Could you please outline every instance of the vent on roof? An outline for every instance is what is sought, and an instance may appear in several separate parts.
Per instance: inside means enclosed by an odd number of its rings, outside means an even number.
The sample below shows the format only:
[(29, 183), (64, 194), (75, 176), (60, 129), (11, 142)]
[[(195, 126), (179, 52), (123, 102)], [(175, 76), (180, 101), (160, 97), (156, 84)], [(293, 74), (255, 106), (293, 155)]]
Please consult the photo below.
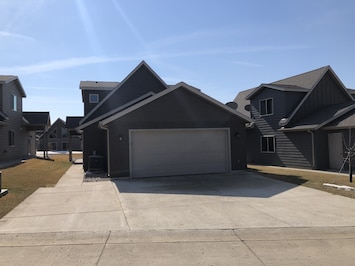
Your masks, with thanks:
[(238, 104), (235, 102), (229, 102), (225, 104), (227, 105), (227, 106), (235, 110), (238, 108)]

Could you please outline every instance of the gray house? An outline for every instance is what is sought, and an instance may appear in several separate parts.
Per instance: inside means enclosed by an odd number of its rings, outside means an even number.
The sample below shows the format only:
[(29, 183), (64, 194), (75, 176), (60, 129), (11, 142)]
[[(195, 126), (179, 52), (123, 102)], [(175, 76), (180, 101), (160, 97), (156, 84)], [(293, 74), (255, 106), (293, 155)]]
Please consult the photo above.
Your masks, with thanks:
[(255, 88), (239, 93), (234, 101), (238, 104), (238, 110), (251, 118), (253, 122), (248, 125), (247, 137), (248, 145), (248, 163), (315, 169), (340, 168), (346, 155), (346, 146), (344, 140), (349, 140), (349, 134), (355, 126), (354, 116), (355, 104), (350, 90), (346, 88), (329, 65), (312, 71), (274, 82), (261, 85)]
[(18, 77), (9, 75), (0, 75), (0, 163), (16, 161), (33, 156), (35, 156), (36, 148), (36, 135), (35, 133), (38, 127), (42, 128), (46, 124), (34, 124), (31, 118), (33, 117), (34, 112), (23, 112), (22, 99), (27, 96)]
[[(39, 137), (38, 150), (42, 150), (46, 148), (51, 151), (68, 151), (71, 144), (71, 149), (77, 151), (81, 151), (81, 142), (79, 138), (72, 138), (69, 145), (69, 137), (70, 139), (69, 133), (70, 129), (67, 128), (66, 122), (59, 118), (53, 123), (49, 126), (47, 130), (43, 132)], [(70, 122), (74, 119), (70, 116), (69, 120)]]
[(104, 170), (111, 176), (136, 178), (137, 177), (178, 175), (227, 172), (246, 168), (246, 141), (245, 123), (252, 121), (247, 117), (227, 106), (204, 94), (199, 90), (182, 82), (175, 85), (167, 85), (143, 60), (121, 83), (87, 82), (81, 83), (85, 114), (77, 129), (82, 131), (83, 141), (83, 159), (85, 172), (91, 169), (94, 158), (102, 158)]
[(51, 124), (50, 116), (50, 112), (23, 112), (23, 119), (26, 125), (26, 127), (30, 133), (29, 142), (29, 151), (30, 149), (32, 154), (36, 154), (37, 149), (39, 145), (40, 140), (40, 136), (46, 135), (45, 136), (46, 142), (45, 140), (46, 145), (43, 145), (42, 150), (48, 151), (48, 144), (47, 137), (48, 135), (46, 133)]
[(72, 156), (72, 152), (75, 151), (82, 151), (82, 137), (80, 133), (76, 129), (79, 125), (80, 121), (84, 118), (80, 116), (68, 116), (67, 115), (65, 125), (66, 123), (66, 128), (68, 132), (68, 143), (69, 157), (69, 161), (73, 160)]

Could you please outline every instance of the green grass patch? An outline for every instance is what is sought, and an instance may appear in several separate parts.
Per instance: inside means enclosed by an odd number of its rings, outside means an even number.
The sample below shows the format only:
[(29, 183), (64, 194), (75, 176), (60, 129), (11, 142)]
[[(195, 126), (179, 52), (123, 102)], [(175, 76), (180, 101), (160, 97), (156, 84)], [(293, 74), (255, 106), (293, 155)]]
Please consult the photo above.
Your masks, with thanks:
[(53, 155), (49, 157), (54, 160), (47, 160), (36, 158), (30, 159), (16, 166), (0, 170), (2, 173), (2, 187), (8, 189), (8, 194), (0, 199), (0, 218), (4, 216), (40, 187), (53, 187), (59, 180), (72, 164), (68, 160), (68, 155)]

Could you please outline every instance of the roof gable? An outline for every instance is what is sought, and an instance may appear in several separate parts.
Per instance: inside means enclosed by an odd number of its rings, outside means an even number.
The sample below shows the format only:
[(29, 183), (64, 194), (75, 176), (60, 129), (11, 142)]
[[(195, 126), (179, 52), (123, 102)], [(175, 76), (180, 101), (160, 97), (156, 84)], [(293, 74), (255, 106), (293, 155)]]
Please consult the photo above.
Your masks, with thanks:
[(149, 92), (157, 93), (164, 90), (168, 87), (165, 83), (146, 63), (147, 62), (142, 61), (128, 76), (99, 103), (85, 116), (81, 122), (82, 124), (99, 116), (103, 115), (108, 112), (125, 104)]
[(303, 118), (308, 115), (313, 113), (326, 106), (345, 103), (353, 101), (353, 98), (340, 80), (329, 65), (326, 70), (313, 87), (305, 96), (288, 119), (286, 125)]
[(294, 124), (290, 125), (286, 128), (282, 128), (281, 130), (286, 131), (294, 131), (317, 130), (345, 115), (354, 110), (355, 106), (352, 102), (347, 102), (349, 103), (344, 103), (332, 105), (328, 106), (317, 111), (308, 116)]
[(262, 84), (251, 92), (246, 98), (249, 100), (253, 98), (257, 93), (266, 88), (284, 91), (307, 92), (314, 88), (314, 87), (328, 70), (330, 69), (330, 66), (326, 66), (321, 68), (307, 72), (294, 76), (276, 81), (271, 83)]
[(330, 130), (347, 129), (355, 127), (355, 104), (353, 108), (348, 112), (331, 121), (323, 129)]
[(238, 105), (236, 110), (248, 117), (250, 117), (251, 116), (250, 111), (250, 100), (247, 99), (247, 96), (252, 93), (255, 89), (256, 88), (253, 88), (251, 89), (239, 92), (233, 101)]
[(208, 102), (225, 111), (239, 117), (247, 122), (251, 122), (250, 118), (235, 110), (221, 103), (207, 95), (203, 93), (199, 90), (183, 82), (181, 82), (167, 89), (132, 106), (109, 117), (101, 121), (99, 125), (104, 126), (112, 122), (117, 119), (126, 115), (140, 108), (166, 96), (175, 91), (183, 89), (187, 90), (197, 96)]
[(9, 75), (0, 75), (0, 84), (7, 84), (11, 82), (15, 82), (16, 85), (20, 93), (21, 97), (26, 97), (26, 94), (18, 77), (17, 76)]
[(276, 85), (297, 86), (305, 89), (310, 90), (316, 85), (323, 76), (330, 68), (330, 66), (326, 66), (320, 68), (297, 75), (277, 81), (271, 83), (271, 84)]
[(76, 129), (80, 131), (87, 127), (104, 119), (114, 114), (142, 101), (147, 98), (152, 96), (156, 94), (152, 92), (149, 92), (125, 104), (121, 105), (118, 107), (110, 111), (92, 119), (86, 122), (82, 123), (82, 119)]
[(65, 121), (60, 118), (56, 118), (58, 119), (51, 125), (51, 127), (60, 126), (64, 128), (66, 127)]

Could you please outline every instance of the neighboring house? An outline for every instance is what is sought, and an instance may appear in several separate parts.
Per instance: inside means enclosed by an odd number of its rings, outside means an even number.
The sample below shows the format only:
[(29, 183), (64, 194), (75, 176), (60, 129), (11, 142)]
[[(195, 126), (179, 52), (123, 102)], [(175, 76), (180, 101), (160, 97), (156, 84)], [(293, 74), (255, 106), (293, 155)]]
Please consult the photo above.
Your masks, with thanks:
[(18, 77), (10, 75), (0, 75), (0, 162), (14, 161), (30, 157), (31, 156), (35, 156), (35, 142), (36, 140), (35, 133), (37, 125), (33, 124), (27, 118), (33, 112), (23, 112), (22, 98), (26, 97), (26, 94)]
[[(50, 113), (48, 112), (23, 112), (23, 115), (25, 123), (30, 131), (30, 133), (28, 139), (28, 149), (31, 150), (31, 154), (36, 154), (36, 151), (39, 145), (39, 136), (43, 134), (43, 132), (47, 132), (48, 128), (49, 128), (51, 123), (50, 118)], [(48, 150), (48, 146), (46, 146), (44, 150)]]
[(64, 151), (68, 150), (68, 132), (66, 128), (65, 122), (62, 119), (58, 118), (50, 127), (48, 130), (48, 144), (49, 150), (54, 151)]
[(69, 157), (69, 161), (72, 161), (72, 151), (82, 151), (82, 138), (81, 133), (80, 133), (75, 129), (79, 126), (80, 122), (83, 118), (84, 117), (78, 116), (68, 116), (70, 117), (66, 117), (66, 127), (68, 131), (68, 139)]
[(81, 82), (80, 86), (83, 98), (85, 114), (78, 128), (83, 133), (83, 162), (85, 171), (89, 171), (100, 155), (104, 162), (102, 166), (109, 176), (126, 177), (138, 177), (178, 175), (227, 172), (246, 168), (246, 140), (245, 123), (251, 121), (248, 117), (204, 94), (199, 90), (182, 82), (172, 86), (166, 84), (143, 60), (121, 83), (89, 82)]
[[(58, 118), (48, 129), (47, 131), (43, 133), (40, 137), (39, 145), (38, 149), (45, 149), (46, 145), (47, 145), (49, 151), (68, 151), (69, 149), (69, 130), (67, 129), (66, 122), (65, 122), (60, 118)], [(72, 150), (81, 150), (81, 146), (80, 139), (77, 139), (71, 143), (72, 147), (71, 145)]]
[[(332, 168), (339, 169), (342, 165), (345, 152), (344, 140), (348, 141), (349, 134), (355, 126), (354, 116), (355, 108), (354, 100), (351, 94), (353, 91), (346, 88), (329, 65), (309, 72), (267, 84), (262, 84), (256, 88), (240, 92), (235, 99), (239, 111), (250, 116), (253, 120), (247, 131), (248, 145), (248, 162), (251, 163), (282, 166), (315, 169), (327, 169)], [(351, 135), (355, 136), (354, 131)]]

